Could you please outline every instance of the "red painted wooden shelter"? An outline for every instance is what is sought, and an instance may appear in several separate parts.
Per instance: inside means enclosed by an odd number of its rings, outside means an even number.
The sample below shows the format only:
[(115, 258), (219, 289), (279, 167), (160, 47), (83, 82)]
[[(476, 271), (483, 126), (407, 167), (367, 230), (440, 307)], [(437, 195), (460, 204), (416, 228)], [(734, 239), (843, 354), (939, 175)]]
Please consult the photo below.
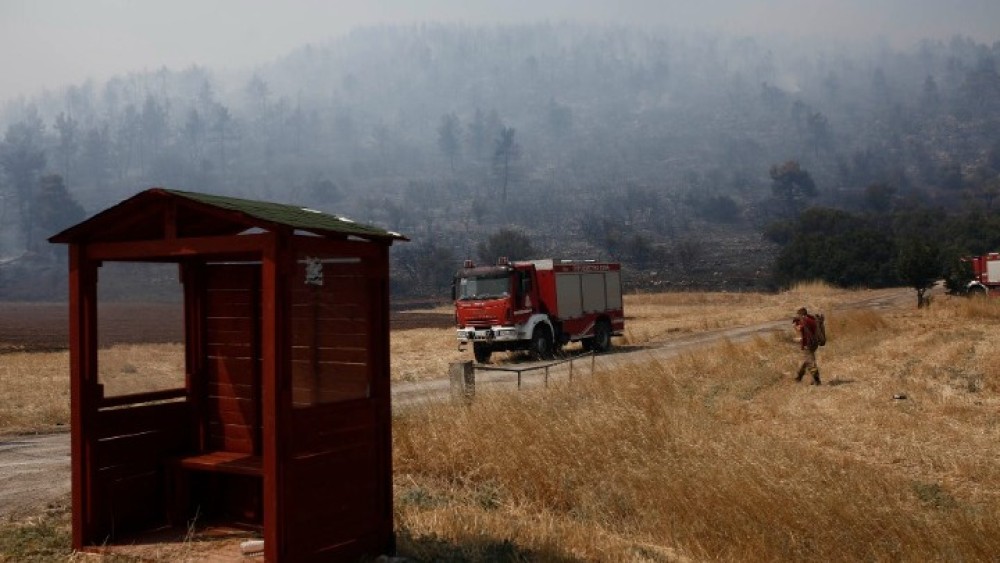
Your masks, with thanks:
[[(260, 528), (268, 561), (341, 560), (392, 552), (393, 547), (388, 315), (388, 249), (401, 235), (306, 208), (153, 187), (52, 237), (49, 242), (69, 244), (73, 547), (79, 549), (119, 542), (137, 533), (170, 524), (184, 526), (193, 516)], [(183, 285), (185, 382), (182, 388), (106, 398), (98, 370), (97, 283), (102, 262), (176, 262)]]

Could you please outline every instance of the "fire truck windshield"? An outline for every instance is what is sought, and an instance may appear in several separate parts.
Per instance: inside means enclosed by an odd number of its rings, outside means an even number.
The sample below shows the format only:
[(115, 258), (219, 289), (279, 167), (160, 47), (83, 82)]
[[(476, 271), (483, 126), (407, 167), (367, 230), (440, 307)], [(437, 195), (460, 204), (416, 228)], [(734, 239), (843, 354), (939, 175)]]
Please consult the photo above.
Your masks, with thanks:
[(463, 277), (458, 280), (457, 289), (457, 300), (471, 300), (492, 299), (506, 297), (509, 295), (509, 276), (506, 275), (502, 276), (487, 276)]

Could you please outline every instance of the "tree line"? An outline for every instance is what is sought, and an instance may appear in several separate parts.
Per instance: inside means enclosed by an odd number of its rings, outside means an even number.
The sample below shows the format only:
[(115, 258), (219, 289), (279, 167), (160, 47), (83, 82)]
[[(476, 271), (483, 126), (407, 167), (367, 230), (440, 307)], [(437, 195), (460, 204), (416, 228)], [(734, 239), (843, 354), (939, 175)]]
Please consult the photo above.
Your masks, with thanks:
[(807, 209), (792, 221), (772, 224), (767, 228), (767, 236), (782, 247), (773, 267), (777, 283), (784, 285), (803, 280), (822, 280), (841, 287), (881, 287), (906, 286), (916, 289), (918, 306), (923, 305), (924, 292), (942, 278), (950, 292), (961, 293), (972, 278), (972, 272), (964, 257), (984, 254), (1000, 247), (1000, 219), (993, 213), (975, 209), (948, 213), (944, 209), (914, 206), (896, 209), (886, 213), (849, 211), (819, 207)]
[[(762, 236), (773, 222), (794, 223), (809, 207), (827, 207), (857, 217), (893, 215), (904, 202), (958, 216), (996, 205), (1000, 147), (1000, 48), (957, 37), (949, 41), (924, 41), (909, 49), (782, 43), (771, 38), (681, 33), (661, 29), (555, 24), (480, 27), (444, 25), (363, 28), (323, 44), (306, 46), (253, 70), (224, 75), (199, 67), (127, 74), (101, 83), (90, 81), (6, 104), (0, 111), (0, 257), (44, 250), (43, 237), (84, 213), (93, 213), (152, 185), (303, 204), (407, 233), (417, 242), (392, 253), (399, 291), (445, 291), (442, 273), (426, 279), (425, 269), (405, 262), (451, 262), (446, 272), (504, 229), (525, 235), (540, 255), (621, 260), (654, 283), (670, 278), (708, 284), (711, 277), (741, 277), (762, 287), (786, 282), (787, 275), (755, 276), (789, 248)], [(66, 192), (50, 196), (55, 174)], [(754, 250), (725, 241), (747, 240)], [(46, 210), (42, 200), (65, 201)]]

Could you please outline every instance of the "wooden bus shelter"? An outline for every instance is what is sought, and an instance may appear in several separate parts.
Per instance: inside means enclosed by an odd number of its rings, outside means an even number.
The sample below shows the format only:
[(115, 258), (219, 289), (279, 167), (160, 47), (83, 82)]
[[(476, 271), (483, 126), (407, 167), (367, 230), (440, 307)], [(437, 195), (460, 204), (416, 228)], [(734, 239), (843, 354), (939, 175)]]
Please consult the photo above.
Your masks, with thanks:
[[(153, 187), (52, 237), (49, 242), (69, 244), (72, 495), (72, 537), (75, 550), (120, 542), (138, 533), (168, 525), (185, 526), (191, 518), (254, 527), (262, 532), (266, 561), (342, 560), (393, 552), (388, 314), (388, 251), (392, 243), (406, 237), (306, 208)], [(98, 373), (97, 285), (101, 264), (112, 261), (177, 263), (182, 284), (185, 333), (184, 388), (106, 397)]]

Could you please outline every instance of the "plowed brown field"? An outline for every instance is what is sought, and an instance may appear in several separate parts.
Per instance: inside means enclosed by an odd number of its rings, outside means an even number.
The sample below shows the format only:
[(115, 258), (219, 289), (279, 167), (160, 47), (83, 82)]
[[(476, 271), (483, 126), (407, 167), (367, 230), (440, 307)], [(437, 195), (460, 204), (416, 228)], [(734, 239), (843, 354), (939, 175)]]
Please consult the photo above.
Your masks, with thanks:
[[(100, 304), (99, 317), (99, 343), (101, 347), (124, 344), (181, 342), (183, 338), (183, 308), (180, 304), (170, 303), (105, 302)], [(64, 303), (22, 303), (0, 302), (0, 353), (52, 351), (68, 349), (68, 305)], [(393, 311), (391, 315), (391, 329), (396, 330), (419, 328), (450, 328), (454, 322), (452, 316), (446, 313)]]

